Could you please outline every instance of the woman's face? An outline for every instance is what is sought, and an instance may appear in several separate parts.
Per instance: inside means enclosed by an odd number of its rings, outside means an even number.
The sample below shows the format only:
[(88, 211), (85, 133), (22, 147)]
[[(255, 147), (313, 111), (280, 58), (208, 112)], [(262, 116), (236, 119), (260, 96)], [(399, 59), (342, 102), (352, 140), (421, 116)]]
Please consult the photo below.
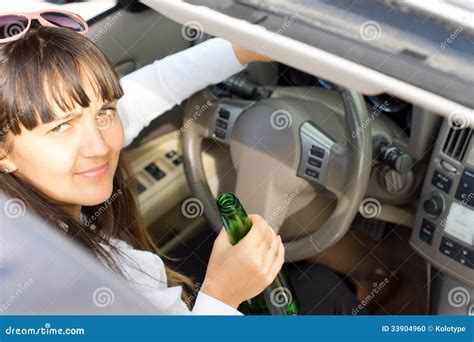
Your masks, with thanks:
[(14, 171), (19, 177), (26, 179), (42, 192), (55, 202), (73, 206), (87, 206), (96, 205), (106, 200), (112, 193), (114, 175), (123, 143), (123, 129), (121, 121), (116, 111), (116, 101), (109, 103), (104, 103), (96, 93), (90, 82), (84, 82), (84, 88), (92, 102), (88, 108), (83, 108), (78, 105), (70, 112), (63, 112), (56, 106), (54, 107), (58, 120), (45, 124), (41, 124), (30, 131), (23, 128), (21, 134), (13, 137), (13, 149), (7, 157), (9, 165), (13, 165)]

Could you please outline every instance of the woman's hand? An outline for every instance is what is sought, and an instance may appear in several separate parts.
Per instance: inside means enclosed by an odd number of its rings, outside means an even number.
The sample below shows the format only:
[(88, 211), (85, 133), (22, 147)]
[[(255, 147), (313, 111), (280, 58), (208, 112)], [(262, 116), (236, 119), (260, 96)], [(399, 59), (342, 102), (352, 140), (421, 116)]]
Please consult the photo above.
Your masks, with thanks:
[(235, 44), (233, 44), (233, 49), (235, 54), (237, 58), (241, 64), (247, 64), (251, 62), (268, 62), (272, 61), (272, 59), (264, 55), (262, 55), (247, 49)]
[(226, 232), (223, 228), (214, 243), (204, 282), (201, 288), (203, 292), (235, 308), (242, 302), (259, 294), (273, 281), (283, 265), (284, 259), (284, 247), (281, 239), (260, 215), (249, 215), (252, 227), (246, 236), (235, 245), (231, 245)]

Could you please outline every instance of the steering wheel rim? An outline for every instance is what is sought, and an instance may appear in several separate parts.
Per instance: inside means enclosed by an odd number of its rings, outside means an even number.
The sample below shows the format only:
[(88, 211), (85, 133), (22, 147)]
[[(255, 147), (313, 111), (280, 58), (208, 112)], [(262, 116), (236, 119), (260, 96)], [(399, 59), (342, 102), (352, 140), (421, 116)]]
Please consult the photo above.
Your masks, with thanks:
[[(341, 164), (332, 170), (337, 170), (342, 165), (351, 166), (344, 169), (346, 179), (355, 180), (345, 183), (344, 192), (338, 195), (338, 204), (327, 221), (314, 232), (302, 238), (293, 241), (285, 242), (285, 253), (286, 261), (297, 261), (306, 259), (325, 250), (335, 244), (349, 229), (362, 201), (370, 178), (371, 165), (365, 161), (372, 161), (372, 137), (370, 126), (362, 126), (369, 120), (366, 106), (363, 96), (354, 90), (341, 89), (340, 94), (344, 108), (345, 134), (348, 142), (347, 147), (340, 156), (351, 164)], [(203, 140), (212, 136), (211, 129), (220, 102), (207, 90), (203, 90), (192, 96), (187, 102), (184, 119), (183, 142), (183, 154), (185, 175), (192, 192), (202, 203), (205, 216), (213, 228), (218, 232), (222, 229), (222, 223), (215, 203), (215, 199), (211, 191), (206, 178), (201, 154)]]

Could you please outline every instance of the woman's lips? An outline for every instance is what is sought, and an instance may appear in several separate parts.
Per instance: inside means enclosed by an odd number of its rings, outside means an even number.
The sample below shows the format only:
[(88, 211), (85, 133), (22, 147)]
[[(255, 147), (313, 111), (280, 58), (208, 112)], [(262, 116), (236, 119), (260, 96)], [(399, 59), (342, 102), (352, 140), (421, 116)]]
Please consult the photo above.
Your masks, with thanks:
[(107, 173), (108, 169), (108, 162), (97, 167), (92, 168), (84, 172), (78, 173), (77, 174), (77, 175), (90, 178), (100, 177), (105, 175)]

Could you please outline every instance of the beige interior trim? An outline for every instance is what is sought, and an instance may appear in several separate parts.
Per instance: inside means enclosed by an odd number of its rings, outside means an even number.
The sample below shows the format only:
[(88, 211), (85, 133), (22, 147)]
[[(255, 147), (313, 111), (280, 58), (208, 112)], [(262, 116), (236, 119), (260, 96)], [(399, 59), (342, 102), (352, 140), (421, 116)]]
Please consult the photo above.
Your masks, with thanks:
[[(146, 186), (146, 190), (138, 195), (140, 209), (145, 223), (160, 248), (164, 253), (168, 253), (209, 227), (202, 212), (197, 218), (184, 217), (181, 206), (185, 200), (193, 197), (187, 184), (182, 164), (174, 165), (173, 160), (182, 156), (182, 150), (180, 137), (177, 130), (165, 134), (153, 139), (134, 149), (125, 152), (125, 156), (129, 162), (133, 171), (139, 182)], [(215, 197), (220, 191), (232, 189), (235, 179), (229, 152), (227, 148), (214, 142), (204, 149), (203, 158), (204, 169), (209, 181), (210, 188)], [(144, 168), (153, 161), (167, 175), (157, 182)], [(176, 155), (170, 159), (165, 156), (170, 151), (175, 151)], [(171, 235), (170, 239), (164, 238)]]
[(416, 207), (412, 206), (405, 206), (401, 207), (388, 204), (382, 204), (380, 213), (377, 217), (377, 219), (387, 222), (399, 225), (403, 225), (409, 227), (413, 229), (415, 225)]
[[(138, 181), (146, 187), (146, 190), (139, 195), (139, 204), (146, 224), (151, 224), (171, 209), (192, 195), (187, 184), (182, 164), (177, 166), (173, 164), (173, 160), (182, 156), (181, 140), (180, 142), (178, 131), (173, 131), (154, 139), (135, 149), (126, 152), (126, 156)], [(217, 176), (219, 164), (215, 155), (217, 151), (209, 150), (202, 154), (206, 174), (209, 178), (212, 192), (216, 195), (219, 181)], [(157, 181), (144, 169), (149, 163), (154, 163), (167, 174), (161, 180)], [(164, 155), (170, 151), (175, 151), (177, 155), (169, 159)]]

